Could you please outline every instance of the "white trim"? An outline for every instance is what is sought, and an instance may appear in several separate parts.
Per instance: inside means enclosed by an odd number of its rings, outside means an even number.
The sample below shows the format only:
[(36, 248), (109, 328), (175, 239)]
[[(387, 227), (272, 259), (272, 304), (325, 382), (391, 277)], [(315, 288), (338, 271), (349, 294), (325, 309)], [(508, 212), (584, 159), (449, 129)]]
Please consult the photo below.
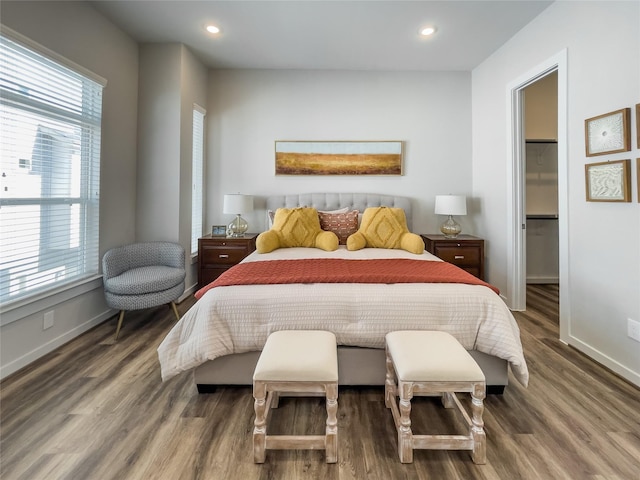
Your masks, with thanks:
[(59, 54), (21, 34), (2, 24), (0, 24), (0, 33), (11, 40), (39, 53), (44, 56), (59, 63), (72, 70), (94, 81), (104, 87), (107, 85), (107, 80), (93, 72)]
[(594, 349), (591, 345), (585, 343), (581, 340), (575, 337), (570, 337), (569, 345), (575, 348), (589, 357), (627, 380), (637, 386), (640, 386), (640, 374), (621, 364), (619, 362), (598, 350)]
[(206, 109), (195, 103), (193, 103), (193, 109), (197, 111), (201, 114), (206, 117)]
[(40, 358), (72, 340), (81, 334), (102, 323), (114, 315), (113, 310), (109, 310), (102, 313), (54, 339), (44, 344), (14, 360), (6, 364), (0, 365), (0, 380), (14, 373)]
[(507, 251), (508, 255), (507, 278), (507, 295), (509, 307), (514, 310), (524, 310), (526, 306), (526, 267), (524, 254), (526, 243), (525, 231), (522, 227), (525, 223), (523, 159), (524, 136), (520, 134), (523, 125), (522, 110), (522, 90), (539, 79), (554, 71), (558, 71), (558, 205), (559, 247), (559, 281), (562, 287), (560, 291), (560, 339), (567, 343), (570, 321), (569, 288), (569, 263), (568, 196), (567, 124), (568, 106), (568, 86), (567, 79), (568, 51), (564, 49), (507, 85), (508, 148), (507, 155)]

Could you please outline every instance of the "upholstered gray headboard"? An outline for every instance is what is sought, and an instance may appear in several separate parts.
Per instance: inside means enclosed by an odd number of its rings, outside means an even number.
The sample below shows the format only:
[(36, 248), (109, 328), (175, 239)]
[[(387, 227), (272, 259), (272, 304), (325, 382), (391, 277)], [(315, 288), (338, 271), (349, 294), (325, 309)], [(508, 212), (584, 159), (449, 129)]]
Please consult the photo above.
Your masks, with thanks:
[(412, 218), (411, 209), (411, 200), (407, 197), (378, 194), (362, 193), (306, 193), (300, 194), (278, 195), (267, 197), (267, 210), (274, 210), (278, 208), (293, 208), (301, 206), (313, 207), (319, 210), (334, 210), (346, 207), (364, 212), (367, 207), (390, 206), (388, 207), (404, 208), (408, 226), (411, 231)]

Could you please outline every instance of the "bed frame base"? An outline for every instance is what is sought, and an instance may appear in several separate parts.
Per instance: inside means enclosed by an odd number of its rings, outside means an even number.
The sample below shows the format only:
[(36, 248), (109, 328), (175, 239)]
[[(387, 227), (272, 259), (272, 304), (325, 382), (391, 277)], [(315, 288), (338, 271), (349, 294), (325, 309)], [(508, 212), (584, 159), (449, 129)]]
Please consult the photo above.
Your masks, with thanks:
[[(198, 366), (194, 371), (194, 380), (199, 393), (213, 393), (217, 386), (251, 386), (253, 382), (253, 374), (260, 352), (245, 352), (221, 357)], [(338, 346), (339, 385), (346, 386), (384, 386), (386, 373), (385, 354), (384, 349)], [(487, 394), (502, 394), (508, 382), (508, 364), (505, 360), (477, 351), (470, 351), (470, 355), (474, 358), (485, 374), (487, 389)]]

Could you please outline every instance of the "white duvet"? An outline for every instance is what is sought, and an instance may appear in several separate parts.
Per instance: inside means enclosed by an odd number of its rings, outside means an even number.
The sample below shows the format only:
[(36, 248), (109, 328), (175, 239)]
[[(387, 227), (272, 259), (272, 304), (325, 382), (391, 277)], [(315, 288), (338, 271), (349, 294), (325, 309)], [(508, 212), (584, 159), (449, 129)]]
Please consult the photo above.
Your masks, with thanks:
[[(528, 370), (521, 346), (519, 329), (513, 316), (501, 298), (486, 286), (459, 284), (416, 283), (396, 284), (335, 284), (250, 285), (217, 287), (206, 292), (171, 330), (158, 348), (163, 381), (212, 359), (229, 354), (261, 350), (270, 332), (285, 329), (320, 329), (335, 332), (339, 345), (384, 348), (384, 334), (394, 330), (426, 329), (448, 331), (468, 350), (476, 350), (507, 360), (515, 377), (523, 386), (528, 384)], [(311, 248), (293, 248), (279, 249), (267, 254), (252, 253), (244, 262), (310, 258), (344, 258), (365, 260), (369, 258), (406, 258), (440, 261), (428, 252), (418, 256), (401, 250), (373, 249), (369, 248), (352, 252), (341, 246), (337, 251), (329, 252)]]

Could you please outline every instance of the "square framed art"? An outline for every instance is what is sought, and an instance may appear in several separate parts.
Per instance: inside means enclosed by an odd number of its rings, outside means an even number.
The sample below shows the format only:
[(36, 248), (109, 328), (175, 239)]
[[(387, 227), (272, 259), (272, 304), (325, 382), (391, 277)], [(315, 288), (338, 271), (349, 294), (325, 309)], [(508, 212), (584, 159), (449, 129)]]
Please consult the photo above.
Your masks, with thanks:
[(594, 202), (631, 202), (631, 160), (623, 160), (585, 164), (586, 192), (586, 200)]
[(619, 110), (594, 117), (585, 120), (585, 134), (586, 156), (594, 156), (627, 151), (631, 150), (630, 131), (630, 108), (624, 108)]

